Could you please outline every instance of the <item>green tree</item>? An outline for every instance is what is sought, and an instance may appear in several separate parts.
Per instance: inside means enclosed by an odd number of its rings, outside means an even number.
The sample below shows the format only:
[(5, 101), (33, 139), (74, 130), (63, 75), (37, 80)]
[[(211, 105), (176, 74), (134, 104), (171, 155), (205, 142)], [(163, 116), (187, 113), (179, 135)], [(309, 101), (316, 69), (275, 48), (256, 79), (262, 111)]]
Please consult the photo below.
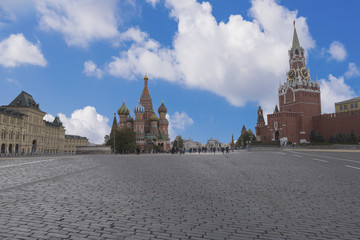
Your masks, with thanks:
[(356, 136), (353, 130), (351, 130), (349, 138), (350, 138), (350, 142), (354, 143), (357, 142)]
[(338, 142), (343, 143), (345, 140), (345, 134), (339, 133), (339, 134), (340, 141)]
[(348, 143), (350, 142), (350, 135), (348, 134), (344, 134), (343, 137), (344, 138), (343, 142)]
[(340, 143), (341, 141), (341, 136), (342, 138), (341, 133), (337, 133), (334, 140), (335, 143)]
[(317, 141), (316, 136), (314, 129), (312, 129), (310, 133), (310, 142), (315, 143), (313, 142), (317, 142), (316, 139)]
[(155, 152), (160, 152), (161, 151), (161, 147), (155, 144), (153, 144), (153, 150), (157, 151)]
[[(113, 149), (115, 145), (115, 152), (118, 153), (130, 153), (135, 151), (136, 147), (136, 139), (134, 131), (128, 128), (124, 128), (120, 130), (111, 131), (110, 137), (106, 144), (106, 145), (111, 146)], [(115, 144), (114, 143), (115, 140)]]
[(316, 142), (324, 142), (324, 140), (322, 134), (319, 132), (316, 137)]
[(178, 135), (173, 142), (173, 149), (176, 151), (180, 150), (179, 149), (184, 147), (183, 140), (181, 136), (179, 135)]
[(110, 137), (110, 135), (105, 135), (104, 138), (104, 144), (105, 144), (109, 141)]
[(236, 147), (245, 146), (250, 143), (250, 144), (255, 141), (256, 141), (256, 137), (250, 128), (249, 130), (245, 131), (243, 131), (243, 132), (238, 139), (236, 143)]

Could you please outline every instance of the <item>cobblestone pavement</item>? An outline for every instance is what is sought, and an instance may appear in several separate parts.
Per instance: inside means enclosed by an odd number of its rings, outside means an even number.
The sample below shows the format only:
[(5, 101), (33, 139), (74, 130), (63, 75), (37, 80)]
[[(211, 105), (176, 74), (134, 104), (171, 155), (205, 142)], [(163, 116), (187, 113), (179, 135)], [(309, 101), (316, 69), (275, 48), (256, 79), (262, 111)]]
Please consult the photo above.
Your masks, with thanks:
[(227, 155), (215, 154), (155, 155), (127, 156), (102, 155), (61, 157), (45, 157), (21, 159), (0, 159), (0, 239), (360, 239), (360, 153), (342, 153), (275, 151), (244, 151)]

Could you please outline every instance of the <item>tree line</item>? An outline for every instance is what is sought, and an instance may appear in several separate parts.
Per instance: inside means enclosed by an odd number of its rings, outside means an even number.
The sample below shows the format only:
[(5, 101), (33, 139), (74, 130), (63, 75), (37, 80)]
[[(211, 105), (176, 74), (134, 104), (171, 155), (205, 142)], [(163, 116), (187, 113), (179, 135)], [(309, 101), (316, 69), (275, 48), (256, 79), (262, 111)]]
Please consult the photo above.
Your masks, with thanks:
[[(335, 135), (331, 135), (328, 142), (331, 143), (355, 143), (360, 142), (360, 136), (357, 138), (353, 130), (351, 130), (350, 133), (338, 133), (334, 136)], [(313, 143), (320, 143), (325, 142), (323, 137), (321, 133), (319, 132), (316, 134), (314, 130), (312, 129), (310, 133), (310, 142)]]

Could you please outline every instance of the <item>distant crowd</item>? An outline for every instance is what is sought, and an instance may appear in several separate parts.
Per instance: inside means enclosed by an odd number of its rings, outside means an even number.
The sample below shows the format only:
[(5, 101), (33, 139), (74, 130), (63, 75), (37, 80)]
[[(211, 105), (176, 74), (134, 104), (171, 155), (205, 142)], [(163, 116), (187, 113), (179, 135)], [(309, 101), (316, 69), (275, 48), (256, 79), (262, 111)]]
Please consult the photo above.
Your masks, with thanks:
[[(204, 147), (198, 148), (191, 148), (189, 149), (189, 153), (209, 153), (207, 152), (212, 153), (221, 152), (224, 154), (229, 154), (230, 152), (230, 148), (228, 147), (222, 147), (218, 148), (214, 147), (210, 148)], [(186, 150), (185, 148), (180, 148), (178, 149), (172, 148), (171, 151), (172, 154), (178, 153), (179, 154), (185, 154)]]

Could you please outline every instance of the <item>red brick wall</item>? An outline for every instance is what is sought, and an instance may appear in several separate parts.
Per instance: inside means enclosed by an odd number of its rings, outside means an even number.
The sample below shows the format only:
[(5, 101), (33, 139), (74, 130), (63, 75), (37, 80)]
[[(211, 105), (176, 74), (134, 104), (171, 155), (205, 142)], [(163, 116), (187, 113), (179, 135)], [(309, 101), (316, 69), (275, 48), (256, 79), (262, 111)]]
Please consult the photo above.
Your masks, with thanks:
[(335, 137), (337, 133), (348, 134), (353, 130), (358, 140), (360, 133), (360, 110), (357, 111), (339, 113), (325, 114), (313, 117), (313, 128), (316, 134), (320, 132), (324, 138), (325, 141), (329, 141), (331, 134)]
[[(305, 90), (295, 92), (295, 101), (293, 100), (294, 92), (289, 88), (284, 96), (279, 96), (279, 100), (280, 112), (293, 112), (298, 113), (298, 118), (296, 121), (296, 135), (299, 135), (298, 137), (287, 137), (290, 138), (294, 138), (294, 142), (299, 142), (300, 139), (305, 138), (308, 142), (310, 139), (310, 132), (312, 128), (312, 120), (313, 116), (321, 115), (321, 104), (320, 93), (311, 90), (318, 90), (314, 89), (310, 88)], [(300, 132), (305, 132), (305, 134), (300, 136)], [(284, 97), (287, 100), (284, 104)]]
[[(294, 142), (298, 142), (299, 140), (298, 122), (297, 121), (298, 117), (298, 113), (288, 112), (281, 112), (279, 113), (270, 114), (267, 116), (268, 122), (268, 127), (269, 125), (268, 134), (270, 141), (274, 136), (276, 131), (280, 132), (279, 133), (279, 138), (287, 137), (289, 141)], [(278, 125), (277, 129), (275, 129), (274, 124), (277, 121)]]

